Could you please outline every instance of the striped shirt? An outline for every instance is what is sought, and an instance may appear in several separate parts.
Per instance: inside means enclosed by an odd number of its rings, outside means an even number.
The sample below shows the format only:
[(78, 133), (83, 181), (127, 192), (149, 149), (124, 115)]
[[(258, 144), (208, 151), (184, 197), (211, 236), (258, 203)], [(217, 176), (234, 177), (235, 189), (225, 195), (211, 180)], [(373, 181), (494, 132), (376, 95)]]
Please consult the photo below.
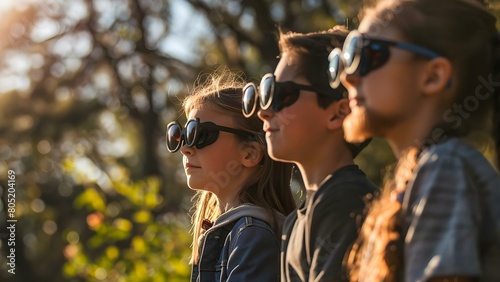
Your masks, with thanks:
[(480, 152), (458, 139), (451, 139), (444, 143), (432, 146), (423, 152), (414, 173), (414, 177), (408, 184), (403, 203), (403, 222), (405, 234), (404, 260), (405, 264), (404, 281), (425, 281), (432, 277), (447, 276), (458, 276), (477, 277), (481, 281), (500, 281), (500, 175), (484, 157)]

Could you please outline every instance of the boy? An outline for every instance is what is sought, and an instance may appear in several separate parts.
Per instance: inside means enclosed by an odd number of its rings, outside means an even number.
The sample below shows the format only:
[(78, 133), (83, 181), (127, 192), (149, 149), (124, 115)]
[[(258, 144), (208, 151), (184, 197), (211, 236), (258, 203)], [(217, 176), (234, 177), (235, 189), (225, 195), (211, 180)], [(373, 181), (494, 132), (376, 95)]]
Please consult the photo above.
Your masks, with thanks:
[[(364, 209), (367, 195), (371, 195), (375, 190), (374, 185), (369, 182), (363, 172), (354, 164), (353, 159), (368, 142), (358, 145), (346, 143), (343, 136), (342, 124), (344, 119), (350, 112), (348, 99), (344, 98), (344, 88), (331, 89), (327, 75), (329, 51), (341, 44), (347, 33), (345, 29), (335, 28), (328, 31), (307, 34), (289, 33), (280, 35), (281, 58), (273, 75), (269, 74), (263, 77), (259, 90), (260, 108), (258, 115), (264, 122), (269, 154), (273, 159), (295, 163), (301, 172), (307, 193), (305, 202), (287, 217), (283, 229), (281, 252), (281, 281), (341, 281), (348, 280), (343, 264), (344, 258), (357, 237), (361, 216)], [(252, 100), (244, 97), (244, 104)], [(244, 109), (252, 108), (244, 105)]]

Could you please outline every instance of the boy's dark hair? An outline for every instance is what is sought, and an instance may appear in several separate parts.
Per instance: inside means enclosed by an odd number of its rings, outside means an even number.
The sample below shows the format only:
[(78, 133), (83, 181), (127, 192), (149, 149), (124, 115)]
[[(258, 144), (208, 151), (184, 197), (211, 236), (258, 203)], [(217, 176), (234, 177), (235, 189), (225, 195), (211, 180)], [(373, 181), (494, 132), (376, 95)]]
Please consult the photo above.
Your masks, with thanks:
[[(345, 38), (349, 31), (343, 26), (337, 26), (328, 30), (304, 34), (291, 32), (283, 33), (280, 29), (280, 36), (279, 45), (281, 53), (286, 53), (292, 60), (298, 74), (306, 78), (310, 84), (326, 93), (342, 93), (344, 96), (347, 91), (342, 84), (336, 89), (332, 89), (329, 84), (328, 71), (329, 64), (327, 59), (330, 52), (335, 48), (341, 48)], [(335, 101), (335, 99), (322, 95), (317, 95), (318, 103), (320, 107), (325, 108)]]
[[(341, 84), (335, 89), (330, 88), (328, 73), (329, 64), (328, 61), (328, 56), (333, 49), (338, 48), (342, 48), (343, 43), (349, 31), (343, 26), (338, 25), (328, 30), (304, 34), (291, 32), (283, 33), (280, 29), (280, 36), (279, 45), (281, 53), (286, 53), (293, 60), (293, 64), (297, 74), (303, 76), (314, 87), (326, 93), (340, 93), (346, 98), (347, 89)], [(346, 142), (351, 153), (354, 159), (368, 144), (372, 140), (370, 139), (362, 143), (356, 144)], [(325, 95), (317, 95), (318, 105), (324, 109), (337, 100)]]

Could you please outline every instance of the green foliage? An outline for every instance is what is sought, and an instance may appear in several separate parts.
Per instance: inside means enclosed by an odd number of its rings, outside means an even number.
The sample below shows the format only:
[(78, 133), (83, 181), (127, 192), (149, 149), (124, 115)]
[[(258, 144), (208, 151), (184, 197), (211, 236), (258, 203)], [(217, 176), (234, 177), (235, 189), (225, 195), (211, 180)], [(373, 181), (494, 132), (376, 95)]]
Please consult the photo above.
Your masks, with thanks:
[(85, 242), (66, 236), (67, 244), (64, 251), (67, 260), (63, 268), (64, 275), (68, 277), (80, 277), (87, 281), (185, 281), (189, 278), (190, 270), (188, 263), (190, 252), (188, 247), (192, 238), (187, 231), (189, 223), (185, 217), (169, 213), (154, 217), (155, 208), (161, 201), (158, 192), (161, 183), (157, 178), (151, 177), (143, 181), (125, 183), (115, 183), (116, 190), (122, 197), (120, 204), (121, 209), (119, 213), (113, 210), (116, 206), (105, 205), (105, 198), (93, 188), (87, 188), (74, 200), (75, 208), (85, 208), (90, 212), (86, 218), (87, 228), (93, 231), (91, 237)]
[(85, 207), (89, 210), (94, 210), (103, 212), (105, 208), (105, 204), (104, 200), (94, 188), (87, 188), (84, 192), (77, 197), (75, 201), (75, 207), (77, 208), (81, 208)]

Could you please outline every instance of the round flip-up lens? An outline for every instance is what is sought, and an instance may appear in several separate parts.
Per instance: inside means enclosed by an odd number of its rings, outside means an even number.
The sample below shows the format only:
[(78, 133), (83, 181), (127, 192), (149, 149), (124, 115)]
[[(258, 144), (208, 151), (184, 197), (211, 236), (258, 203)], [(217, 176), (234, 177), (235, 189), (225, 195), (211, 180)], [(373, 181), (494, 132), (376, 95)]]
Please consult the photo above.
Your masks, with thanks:
[(330, 54), (328, 60), (329, 58), (329, 68), (328, 70), (330, 86), (334, 89), (338, 87), (340, 84), (340, 75), (342, 71), (343, 61), (342, 63), (341, 56), (341, 51), (339, 48), (335, 48)]
[(253, 84), (249, 84), (244, 88), (242, 100), (242, 105), (243, 115), (246, 117), (250, 117), (254, 113), (256, 105), (256, 94), (257, 96), (256, 90)]
[(167, 130), (167, 137), (166, 135), (167, 143), (167, 148), (170, 152), (174, 152), (178, 150), (180, 146), (181, 140), (181, 130), (180, 126), (176, 123), (172, 123), (168, 125)]
[(263, 110), (267, 110), (271, 104), (272, 102), (272, 94), (274, 83), (274, 77), (272, 76), (266, 76), (262, 81), (260, 87), (260, 105)]

